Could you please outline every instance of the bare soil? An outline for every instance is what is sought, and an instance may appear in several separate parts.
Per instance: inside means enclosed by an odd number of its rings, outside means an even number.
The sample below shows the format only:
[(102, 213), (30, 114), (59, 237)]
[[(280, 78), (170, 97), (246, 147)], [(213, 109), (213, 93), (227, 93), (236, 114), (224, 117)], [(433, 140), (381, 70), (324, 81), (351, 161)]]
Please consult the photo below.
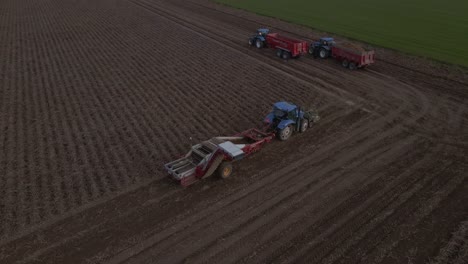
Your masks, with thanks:
[[(321, 60), (306, 56), (286, 61), (277, 58), (273, 50), (249, 47), (246, 38), (261, 26), (296, 37), (313, 41), (324, 33), (201, 0), (78, 0), (3, 0), (0, 7), (0, 263), (11, 263), (377, 263), (466, 263), (468, 204), (468, 70), (376, 47), (378, 62), (365, 70), (348, 71), (332, 60)], [(282, 100), (318, 108), (322, 121), (305, 133), (296, 135), (286, 142), (272, 142), (257, 154), (235, 164), (233, 177), (226, 180), (208, 178), (184, 190), (166, 177), (163, 164), (185, 153), (190, 145), (220, 135), (231, 135), (259, 124), (273, 103)], [(338, 42), (367, 45), (335, 36)]]

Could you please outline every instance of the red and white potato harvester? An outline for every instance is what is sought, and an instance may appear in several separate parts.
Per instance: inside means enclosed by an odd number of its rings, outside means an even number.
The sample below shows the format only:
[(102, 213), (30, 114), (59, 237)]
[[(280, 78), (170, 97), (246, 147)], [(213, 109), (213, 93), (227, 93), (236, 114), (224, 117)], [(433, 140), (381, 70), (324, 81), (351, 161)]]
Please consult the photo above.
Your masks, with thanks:
[(210, 176), (214, 173), (223, 178), (229, 177), (232, 173), (232, 163), (260, 150), (263, 145), (272, 141), (276, 133), (269, 133), (261, 131), (257, 129), (250, 129), (233, 136), (219, 137), (215, 137), (192, 146), (190, 150), (184, 157), (168, 163), (164, 165), (166, 170), (172, 178), (179, 182), (183, 186), (187, 186), (192, 184), (199, 180)]

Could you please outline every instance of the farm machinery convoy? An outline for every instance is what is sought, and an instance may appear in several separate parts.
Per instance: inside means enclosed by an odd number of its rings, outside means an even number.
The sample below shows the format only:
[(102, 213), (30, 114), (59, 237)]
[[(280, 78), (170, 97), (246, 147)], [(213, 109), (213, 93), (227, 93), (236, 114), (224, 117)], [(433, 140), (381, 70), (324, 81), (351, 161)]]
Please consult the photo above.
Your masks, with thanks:
[(227, 178), (231, 175), (233, 170), (232, 163), (252, 154), (258, 151), (266, 144), (270, 142), (276, 137), (282, 141), (288, 140), (294, 132), (304, 132), (320, 119), (318, 113), (314, 110), (304, 111), (299, 107), (291, 103), (285, 102), (278, 102), (273, 105), (273, 109), (264, 119), (264, 125), (262, 129), (252, 128), (232, 136), (226, 136), (214, 137), (195, 145), (182, 157), (166, 164), (164, 166), (169, 175), (183, 186), (187, 186), (215, 174), (221, 178)]
[(306, 41), (296, 39), (283, 36), (278, 33), (270, 33), (269, 29), (263, 28), (259, 28), (256, 33), (248, 39), (249, 46), (254, 46), (259, 49), (266, 47), (274, 49), (277, 56), (286, 60), (290, 58), (297, 58), (308, 53), (314, 56), (323, 59), (331, 57), (340, 62), (343, 67), (353, 70), (366, 67), (369, 65), (374, 63), (374, 58), (375, 52), (372, 50), (367, 50), (360, 48), (352, 47), (348, 47), (337, 45), (333, 38), (325, 37), (313, 42), (309, 45)]
[[(296, 105), (286, 102), (278, 102), (273, 105), (273, 109), (264, 119), (264, 125), (263, 129), (252, 128), (231, 136), (223, 136), (215, 137), (192, 146), (186, 154), (180, 158), (164, 165), (165, 169), (169, 175), (183, 186), (187, 186), (215, 174), (221, 178), (227, 178), (231, 175), (233, 170), (232, 163), (252, 154), (258, 151), (266, 144), (270, 142), (276, 137), (282, 141), (288, 140), (294, 132), (304, 132), (320, 119), (317, 112), (313, 110), (305, 111)], [(341, 47), (336, 44), (333, 38), (323, 38), (310, 44), (305, 41), (283, 36), (277, 33), (270, 33), (269, 29), (259, 28), (255, 35), (249, 38), (249, 45), (254, 46), (259, 49), (266, 47), (275, 49), (277, 56), (284, 59), (297, 58), (308, 53), (312, 55), (323, 59), (331, 57), (341, 62), (342, 66), (353, 70), (366, 67), (374, 62), (374, 51), (359, 50)]]

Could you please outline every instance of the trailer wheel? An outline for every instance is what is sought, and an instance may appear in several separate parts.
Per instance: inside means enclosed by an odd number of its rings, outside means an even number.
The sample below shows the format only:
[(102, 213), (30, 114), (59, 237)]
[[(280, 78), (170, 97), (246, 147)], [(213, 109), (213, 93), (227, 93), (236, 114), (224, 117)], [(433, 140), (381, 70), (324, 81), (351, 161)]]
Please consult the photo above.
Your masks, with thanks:
[(325, 48), (321, 48), (319, 52), (319, 57), (323, 59), (327, 58), (328, 56), (328, 52)]
[(293, 132), (291, 126), (288, 126), (278, 131), (278, 137), (281, 141), (285, 141), (289, 139)]
[(344, 68), (348, 68), (349, 64), (349, 61), (345, 59), (342, 61), (342, 65)]
[(302, 122), (300, 129), (301, 134), (302, 133), (306, 131), (309, 126), (309, 121), (307, 119), (303, 119)]
[(282, 57), (284, 60), (288, 60), (291, 56), (290, 52), (284, 51), (282, 53)]
[(232, 163), (230, 162), (225, 161), (221, 163), (217, 169), (217, 173), (220, 178), (225, 179), (229, 177), (232, 173), (233, 168), (232, 167)]
[(264, 45), (264, 43), (259, 39), (257, 39), (255, 43), (256, 47), (259, 49), (263, 47)]
[(283, 54), (283, 51), (281, 49), (277, 49), (276, 53), (277, 57), (280, 57), (281, 58)]
[(349, 65), (349, 69), (352, 70), (356, 70), (357, 68), (357, 67), (356, 63), (352, 62), (350, 62)]

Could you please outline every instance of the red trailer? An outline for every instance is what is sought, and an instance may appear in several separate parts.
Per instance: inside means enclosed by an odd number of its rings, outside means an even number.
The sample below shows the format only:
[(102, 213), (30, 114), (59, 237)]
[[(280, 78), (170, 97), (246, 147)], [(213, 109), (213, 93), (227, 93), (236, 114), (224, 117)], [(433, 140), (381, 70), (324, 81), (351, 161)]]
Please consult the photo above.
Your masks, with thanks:
[(358, 68), (362, 68), (374, 63), (374, 56), (375, 52), (373, 50), (369, 51), (360, 51), (349, 49), (337, 46), (333, 46), (332, 49), (331, 56), (340, 61), (343, 67), (353, 70)]
[(275, 133), (267, 133), (254, 128), (232, 136), (224, 137), (216, 137), (198, 144), (192, 146), (189, 152), (181, 158), (166, 164), (164, 166), (169, 175), (183, 186), (187, 186), (192, 184), (215, 173), (222, 178), (226, 178), (230, 176), (232, 172), (232, 162), (243, 158), (258, 151), (264, 144), (269, 142), (275, 137)]
[(307, 41), (300, 40), (282, 36), (277, 33), (270, 33), (268, 29), (258, 29), (256, 34), (249, 38), (249, 44), (254, 45), (258, 48), (268, 47), (276, 50), (276, 55), (284, 59), (295, 58), (307, 53), (308, 51), (308, 45)]
[(372, 50), (367, 50), (359, 46), (343, 43), (345, 44), (337, 45), (333, 38), (328, 37), (324, 37), (319, 40), (310, 44), (309, 53), (315, 57), (319, 57), (323, 59), (330, 57), (332, 57), (341, 62), (342, 66), (349, 69), (354, 70), (358, 68), (363, 68), (373, 63), (374, 63), (374, 56), (375, 52)]

